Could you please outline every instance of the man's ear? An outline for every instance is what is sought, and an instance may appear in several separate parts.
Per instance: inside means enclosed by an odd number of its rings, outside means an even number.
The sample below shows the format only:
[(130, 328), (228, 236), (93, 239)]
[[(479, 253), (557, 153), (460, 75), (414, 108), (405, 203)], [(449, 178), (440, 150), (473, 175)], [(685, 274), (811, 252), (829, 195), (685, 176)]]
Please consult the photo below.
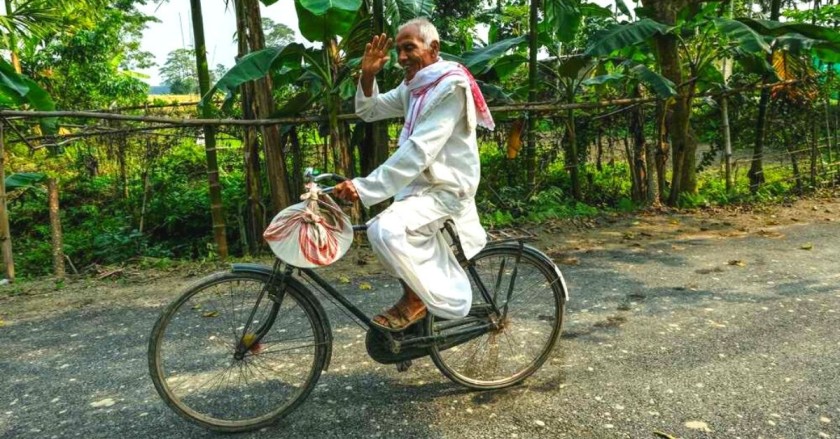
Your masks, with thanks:
[(436, 40), (431, 42), (430, 46), (435, 55), (439, 55), (440, 51), (440, 45), (439, 41)]

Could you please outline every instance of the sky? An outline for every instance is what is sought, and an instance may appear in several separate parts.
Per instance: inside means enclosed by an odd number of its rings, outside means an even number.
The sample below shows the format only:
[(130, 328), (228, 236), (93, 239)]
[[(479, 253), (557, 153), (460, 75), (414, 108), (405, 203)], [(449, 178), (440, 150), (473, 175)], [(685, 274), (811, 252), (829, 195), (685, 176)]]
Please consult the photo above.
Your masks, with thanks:
[[(156, 5), (152, 2), (139, 8), (142, 12), (157, 17), (161, 23), (150, 23), (143, 35), (142, 49), (154, 54), (157, 66), (139, 71), (149, 76), (146, 82), (152, 85), (159, 85), (162, 81), (159, 75), (159, 68), (164, 65), (168, 54), (177, 48), (189, 48), (193, 47), (190, 6), (187, 0), (171, 0), (161, 5)], [(235, 31), (235, 15), (233, 9), (226, 9), (223, 0), (203, 0), (202, 4), (208, 62), (212, 70), (218, 63), (230, 67), (235, 63), (234, 58), (237, 52), (236, 44), (233, 38)], [(262, 6), (262, 16), (286, 25), (297, 32), (297, 18), (293, 0), (281, 0), (269, 7)], [(594, 2), (603, 5), (612, 5), (614, 0), (595, 0)], [(303, 42), (303, 38), (297, 33), (297, 40)]]
[[(139, 71), (149, 76), (145, 81), (152, 85), (160, 84), (159, 68), (164, 65), (168, 54), (175, 49), (193, 47), (190, 2), (185, 0), (172, 0), (161, 5), (156, 5), (152, 2), (139, 8), (143, 12), (159, 19), (161, 23), (150, 23), (143, 35), (141, 48), (154, 54), (157, 66)], [(233, 8), (226, 10), (223, 0), (203, 0), (202, 5), (208, 61), (211, 70), (218, 64), (223, 64), (230, 68), (233, 64), (237, 51), (234, 35), (236, 28)], [(270, 7), (262, 7), (262, 15), (297, 30), (297, 17), (292, 0), (281, 0)], [(298, 33), (298, 39), (303, 40)]]

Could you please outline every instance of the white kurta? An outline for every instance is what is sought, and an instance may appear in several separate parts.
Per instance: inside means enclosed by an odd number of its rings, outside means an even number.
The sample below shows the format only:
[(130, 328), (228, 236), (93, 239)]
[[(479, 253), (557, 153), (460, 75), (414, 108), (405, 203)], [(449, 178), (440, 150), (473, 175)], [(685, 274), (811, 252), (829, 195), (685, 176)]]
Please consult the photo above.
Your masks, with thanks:
[[(464, 317), (469, 311), (472, 300), (470, 282), (438, 230), (448, 218), (454, 221), (467, 259), (479, 252), (486, 243), (486, 234), (479, 221), (474, 199), (480, 178), (480, 165), (475, 128), (475, 111), (468, 83), (463, 77), (453, 76), (444, 79), (438, 84), (417, 119), (412, 133), (400, 143), (397, 151), (367, 177), (352, 179), (362, 202), (368, 208), (393, 196), (396, 202), (368, 223), (368, 236), (372, 246), (382, 262), (420, 297), (434, 315), (445, 318)], [(408, 117), (411, 96), (404, 82), (390, 92), (380, 94), (374, 81), (372, 97), (366, 97), (359, 85), (356, 96), (356, 113), (367, 122), (390, 118)]]

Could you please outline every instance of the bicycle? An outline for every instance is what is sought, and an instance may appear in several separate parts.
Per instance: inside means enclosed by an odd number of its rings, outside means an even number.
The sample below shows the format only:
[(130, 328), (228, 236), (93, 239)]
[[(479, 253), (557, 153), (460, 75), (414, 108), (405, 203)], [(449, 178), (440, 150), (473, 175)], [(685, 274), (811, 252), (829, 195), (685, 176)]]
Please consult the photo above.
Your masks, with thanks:
[[(230, 270), (211, 275), (196, 282), (163, 310), (151, 333), (148, 351), (149, 370), (156, 390), (169, 407), (184, 418), (209, 429), (226, 432), (238, 432), (262, 428), (285, 417), (306, 399), (331, 360), (332, 332), (326, 312), (316, 296), (299, 278), (321, 287), (320, 293), (346, 309), (367, 330), (366, 345), (368, 356), (381, 364), (396, 364), (400, 371), (407, 369), (413, 359), (429, 356), (443, 375), (458, 384), (477, 390), (499, 389), (519, 383), (541, 368), (559, 339), (568, 292), (562, 274), (548, 256), (517, 238), (492, 241), (479, 253), (467, 261), (451, 221), (439, 233), (445, 233), (457, 258), (469, 275), (473, 291), (473, 305), (467, 317), (454, 320), (439, 319), (429, 313), (423, 321), (395, 334), (372, 327), (371, 319), (312, 269), (290, 266), (277, 259), (272, 267), (255, 264), (233, 264)], [(344, 180), (336, 174), (323, 174), (312, 179), (315, 184), (330, 178)], [(365, 231), (366, 225), (357, 225), (353, 231)], [(332, 188), (322, 188), (328, 194)]]

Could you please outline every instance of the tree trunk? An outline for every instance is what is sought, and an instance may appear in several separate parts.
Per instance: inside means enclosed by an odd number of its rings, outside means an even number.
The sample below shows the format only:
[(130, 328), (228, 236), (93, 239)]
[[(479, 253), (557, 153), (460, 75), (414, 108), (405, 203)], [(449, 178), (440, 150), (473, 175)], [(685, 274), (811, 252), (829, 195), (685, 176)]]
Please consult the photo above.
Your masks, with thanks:
[(572, 186), (572, 195), (574, 199), (578, 201), (582, 200), (582, 195), (580, 181), (580, 169), (578, 151), (576, 130), (575, 121), (574, 110), (568, 110), (566, 119), (567, 137), (567, 142), (568, 148), (566, 152), (566, 165), (569, 170)]
[[(291, 204), (292, 197), (288, 182), (288, 176), (284, 153), (280, 146), (280, 131), (278, 126), (273, 125), (262, 128), (264, 152), (269, 185), (271, 196), (271, 211), (276, 212)], [(246, 26), (250, 53), (265, 48), (264, 34), (262, 29), (260, 8), (258, 0), (239, 0), (239, 4), (242, 8)], [(269, 74), (263, 78), (255, 81), (253, 101), (254, 115), (259, 119), (267, 119), (274, 112), (273, 87), (273, 82)]]
[(654, 158), (656, 167), (657, 185), (658, 191), (654, 200), (654, 205), (658, 205), (667, 195), (666, 167), (668, 159), (670, 147), (666, 139), (667, 135), (668, 103), (661, 102), (657, 104), (657, 111), (658, 115), (657, 122), (658, 139)]
[(146, 139), (146, 160), (142, 174), (143, 190), (139, 223), (138, 231), (141, 235), (144, 230), (146, 212), (151, 189), (150, 176), (151, 169), (153, 162), (153, 158), (154, 154), (152, 150), (152, 141), (148, 136)]
[(12, 246), (7, 208), (7, 197), (5, 185), (5, 151), (4, 124), (5, 120), (0, 121), (0, 251), (4, 264), (6, 279), (14, 283), (15, 275), (15, 268), (13, 258)]
[[(690, 124), (691, 104), (695, 89), (694, 82), (684, 83), (676, 35), (658, 35), (654, 38), (656, 50), (656, 57), (663, 75), (679, 87), (673, 107), (673, 112), (668, 129), (671, 139), (672, 161), (672, 180), (671, 189), (668, 199), (668, 205), (677, 205), (681, 193), (692, 193), (696, 191), (696, 140), (693, 135)], [(700, 3), (695, 0), (642, 0), (643, 5), (651, 9), (656, 20), (667, 25), (675, 25), (678, 12), (685, 6)]]
[(595, 168), (600, 172), (604, 170), (604, 166), (601, 161), (604, 155), (604, 146), (601, 142), (601, 135), (604, 130), (599, 125), (595, 140)]
[[(530, 0), (529, 23), (529, 87), (528, 98), (529, 102), (535, 102), (537, 97), (538, 75), (537, 65), (538, 45), (538, 14), (539, 0)], [(528, 120), (527, 131), (528, 136), (525, 151), (527, 184), (533, 187), (536, 183), (536, 131), (535, 133), (536, 123), (535, 114), (530, 111), (527, 115)]]
[(54, 274), (56, 278), (60, 279), (65, 277), (65, 265), (63, 249), (62, 229), (61, 225), (59, 203), (59, 194), (55, 178), (50, 178), (47, 180), (49, 204), (49, 212), (52, 241), (52, 250)]
[(818, 164), (820, 157), (818, 147), (818, 132), (819, 134), (817, 117), (815, 112), (811, 112), (808, 117), (810, 123), (811, 133), (810, 166), (810, 172), (811, 188), (815, 190), (817, 187), (817, 180)]
[[(17, 37), (14, 30), (11, 30), (7, 36), (9, 47), (7, 48), (10, 52), (11, 63), (16, 73), (21, 74), (22, 70), (17, 47)], [(5, 0), (5, 6), (6, 16), (9, 17), (13, 16), (15, 9), (12, 0)]]
[[(259, 141), (255, 126), (243, 127), (243, 155), (245, 171), (246, 208), (245, 223), (247, 250), (252, 255), (256, 255), (259, 251), (262, 234), (266, 227), (266, 216), (261, 175), (261, 166), (259, 150)], [(248, 32), (243, 7), (238, 0), (235, 5), (237, 32), (238, 58), (242, 58), (249, 53), (247, 36)], [(244, 84), (240, 87), (242, 112), (245, 119), (255, 119), (253, 108), (254, 84), (250, 82)]]
[[(644, 115), (642, 106), (638, 105), (630, 112), (630, 129), (633, 139), (633, 155), (631, 165), (631, 171), (634, 185), (632, 194), (634, 202), (646, 204), (649, 201), (647, 185), (648, 181), (646, 165), (647, 161), (647, 144), (644, 132)], [(637, 96), (640, 91), (638, 85), (636, 91)]]
[[(216, 149), (215, 127), (208, 125), (203, 126), (209, 190), (211, 217), (214, 239), (220, 259), (224, 260), (228, 255), (225, 221)], [(209, 70), (207, 61), (202, 9), (200, 0), (190, 0), (195, 46), (195, 53), (200, 93), (203, 97), (210, 89)], [(202, 107), (202, 116), (209, 119), (212, 115), (210, 105)]]
[(795, 181), (795, 192), (800, 196), (803, 192), (803, 188), (801, 175), (795, 149), (791, 144), (788, 125), (782, 125), (781, 130), (785, 147), (789, 155), (792, 167), (793, 176)]
[[(767, 117), (767, 109), (770, 99), (770, 89), (764, 87), (761, 92), (756, 125), (756, 135), (752, 162), (748, 174), (750, 182), (750, 189), (753, 194), (765, 183), (765, 177), (763, 171), (763, 165), (764, 145), (766, 133)], [(771, 0), (770, 9), (770, 20), (776, 21), (780, 18), (781, 0)], [(765, 76), (762, 82), (764, 86), (769, 83), (770, 78)], [(772, 53), (768, 55), (767, 59), (772, 65)]]
[(117, 138), (117, 152), (119, 167), (121, 191), (124, 200), (128, 200), (129, 196), (127, 161), (126, 159), (127, 149), (127, 139), (124, 133)]
[(728, 107), (728, 96), (722, 95), (719, 100), (721, 109), (722, 129), (724, 148), (725, 176), (725, 185), (727, 192), (731, 192), (733, 183), (732, 180), (732, 148), (730, 126)]

